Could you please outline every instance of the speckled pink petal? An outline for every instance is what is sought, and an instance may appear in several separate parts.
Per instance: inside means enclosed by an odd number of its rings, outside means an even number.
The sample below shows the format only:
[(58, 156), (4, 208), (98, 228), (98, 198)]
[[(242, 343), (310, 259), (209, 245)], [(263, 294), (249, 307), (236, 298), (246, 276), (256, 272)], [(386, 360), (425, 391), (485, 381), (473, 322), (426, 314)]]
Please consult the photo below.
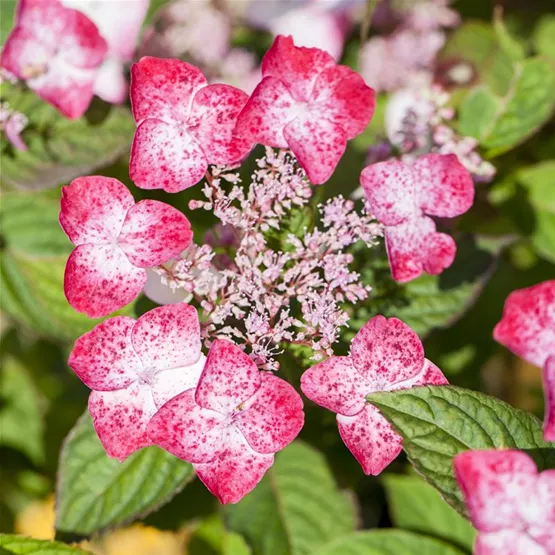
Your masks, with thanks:
[(175, 456), (184, 460), (195, 463), (213, 461), (225, 447), (223, 441), (225, 416), (215, 411), (203, 408), (196, 404), (194, 397), (194, 390), (192, 389), (180, 394), (164, 404), (152, 418), (148, 425), (148, 434), (152, 441)]
[(413, 377), (397, 383), (390, 387), (390, 390), (403, 389), (408, 389), (412, 387), (426, 385), (448, 385), (449, 382), (442, 372), (437, 366), (427, 359), (425, 359), (421, 370)]
[(261, 385), (257, 392), (249, 399), (235, 421), (238, 428), (244, 436), (249, 444), (256, 452), (269, 454), (281, 450), (292, 441), (298, 435), (304, 424), (303, 402), (300, 396), (294, 388), (287, 382), (269, 373), (261, 373)]
[(284, 127), (297, 116), (301, 108), (293, 98), (283, 82), (273, 77), (266, 77), (261, 81), (252, 94), (238, 118), (235, 134), (250, 143), (256, 143), (281, 148), (287, 148), (288, 144), (283, 134)]
[(544, 435), (544, 439), (547, 441), (555, 441), (555, 354), (546, 360), (543, 370), (543, 383), (545, 402)]
[(136, 451), (153, 443), (147, 435), (147, 425), (156, 410), (149, 387), (136, 381), (127, 388), (115, 391), (103, 392), (92, 391), (89, 397), (88, 405), (97, 434), (108, 455), (122, 461)]
[(373, 385), (373, 391), (379, 391), (389, 389), (395, 384), (415, 377), (422, 369), (424, 362), (424, 352), (422, 344), (417, 334), (403, 322), (396, 318), (388, 318), (378, 315), (369, 320), (356, 335), (351, 344), (351, 356), (355, 366)]
[(164, 59), (146, 56), (137, 63), (133, 64), (131, 71), (130, 97), (135, 120), (139, 124), (147, 118), (156, 118), (170, 123), (175, 122), (185, 123), (188, 117), (194, 93), (207, 84), (205, 77), (197, 67), (177, 59)]
[(292, 37), (279, 35), (275, 40), (273, 44), (264, 57), (262, 63), (262, 77), (274, 77), (283, 82), (296, 100), (303, 101), (308, 101), (318, 75), (327, 68), (335, 66), (335, 62), (330, 54), (319, 49), (315, 48), (295, 47)]
[(67, 261), (64, 278), (64, 290), (67, 300), (74, 309), (92, 318), (105, 316), (131, 302), (141, 291), (146, 281), (146, 274), (145, 270), (132, 265), (119, 247), (90, 245), (81, 245), (74, 250)]
[(512, 450), (477, 450), (475, 451), (466, 451), (455, 456), (454, 461), (455, 474), (464, 496), (472, 522), (479, 531), (494, 532), (509, 528), (518, 528), (522, 526), (523, 519), (518, 506), (524, 503), (534, 490), (537, 479), (537, 472), (535, 464), (531, 458), (523, 452)]
[(395, 226), (415, 217), (418, 213), (415, 206), (415, 188), (414, 175), (408, 166), (398, 161), (386, 161), (367, 166), (361, 173), (360, 180), (362, 187), (369, 202), (372, 213), (381, 223), (387, 226)]
[(308, 113), (297, 117), (285, 126), (283, 133), (289, 146), (299, 163), (306, 172), (309, 179), (313, 184), (321, 184), (326, 182), (332, 175), (346, 148), (346, 136), (342, 126), (314, 113)]
[(524, 533), (516, 529), (504, 529), (497, 532), (487, 533), (479, 533), (476, 539), (474, 551), (474, 555), (550, 555), (550, 552), (545, 550), (542, 546), (529, 537)]
[(542, 367), (548, 357), (555, 354), (555, 280), (549, 280), (534, 286), (512, 292), (507, 299), (505, 303), (502, 320), (497, 324), (494, 330), (494, 337), (496, 341), (504, 345), (517, 355), (535, 365)]
[(188, 123), (189, 132), (195, 137), (203, 150), (209, 164), (226, 165), (237, 163), (247, 154), (252, 145), (249, 141), (233, 136), (238, 117), (248, 100), (248, 94), (234, 87), (221, 84), (214, 84), (203, 88), (196, 93), (192, 104), (190, 117)]
[(59, 220), (62, 227), (71, 241), (77, 246), (88, 243), (113, 243), (121, 231), (128, 210), (135, 204), (133, 197), (125, 185), (116, 179), (98, 176), (89, 176), (74, 179), (69, 186), (62, 187), (61, 207)]
[(419, 186), (419, 206), (426, 214), (443, 217), (453, 217), (463, 214), (471, 208), (474, 200), (474, 184), (471, 176), (467, 169), (459, 162), (457, 156), (453, 154), (428, 154), (417, 158), (411, 169), (416, 175), (416, 181)]
[(163, 263), (177, 256), (189, 246), (193, 236), (189, 220), (177, 209), (165, 203), (154, 200), (142, 200), (129, 210), (118, 239), (118, 244), (133, 265), (140, 267), (152, 267)]
[(131, 341), (131, 331), (136, 322), (133, 318), (125, 317), (115, 317), (102, 322), (76, 340), (74, 347), (69, 357), (68, 364), (82, 381), (92, 390), (109, 391), (125, 388), (138, 378), (137, 371), (142, 369), (142, 364), (140, 359), (134, 351)]
[(217, 339), (212, 343), (203, 372), (196, 391), (195, 399), (200, 406), (226, 414), (233, 412), (237, 407), (248, 399), (260, 388), (261, 382), (260, 372), (251, 358), (238, 347), (229, 341)]
[(130, 166), (130, 177), (137, 186), (146, 189), (162, 189), (171, 193), (179, 192), (196, 184), (202, 179), (207, 169), (208, 165), (205, 155), (196, 139), (191, 136), (185, 127), (179, 128), (156, 119), (146, 119), (138, 128), (135, 134), (131, 151)]
[(366, 475), (378, 475), (398, 456), (402, 449), (402, 438), (396, 433), (388, 422), (374, 406), (367, 404), (356, 416), (349, 416), (337, 415), (338, 428), (342, 439), (347, 447), (359, 462)]
[(351, 357), (341, 356), (333, 356), (307, 369), (301, 377), (301, 388), (304, 394), (315, 403), (332, 411), (348, 416), (353, 416), (360, 412), (366, 403), (365, 397), (372, 389), (371, 382), (365, 378), (354, 366)]
[[(226, 449), (212, 462), (205, 464), (195, 464), (194, 468), (198, 476), (212, 494), (216, 496), (222, 504), (236, 503), (256, 487), (268, 469), (272, 466), (274, 459), (274, 454), (261, 454), (251, 449), (240, 433), (236, 432), (232, 429), (227, 433)], [(232, 433), (236, 438), (228, 438)]]
[(192, 365), (199, 360), (201, 353), (201, 347), (200, 326), (196, 309), (190, 305), (183, 303), (155, 308), (139, 318), (132, 331), (131, 339), (134, 349), (142, 361), (145, 368), (168, 369)]

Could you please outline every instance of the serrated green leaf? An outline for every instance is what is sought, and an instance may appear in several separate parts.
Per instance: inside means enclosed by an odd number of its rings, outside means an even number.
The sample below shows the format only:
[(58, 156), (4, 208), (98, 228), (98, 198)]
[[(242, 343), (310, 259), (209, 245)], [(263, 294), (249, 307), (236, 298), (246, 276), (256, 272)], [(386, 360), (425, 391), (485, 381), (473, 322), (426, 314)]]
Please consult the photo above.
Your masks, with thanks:
[(514, 408), (500, 400), (476, 391), (450, 386), (428, 386), (393, 392), (371, 393), (367, 399), (376, 405), (403, 438), (403, 447), (415, 469), (432, 485), (438, 490), (443, 498), (460, 513), (465, 515), (465, 508), (461, 493), (453, 473), (452, 460), (455, 455), (467, 449), (512, 448), (528, 451), (541, 469), (552, 467), (555, 463), (555, 444), (546, 443), (542, 436), (542, 423), (533, 415)]
[(420, 477), (394, 474), (385, 474), (382, 479), (386, 492), (390, 514), (395, 527), (436, 537), (457, 545), (471, 552), (476, 532), (469, 522), (443, 501), (437, 491)]
[(223, 508), (224, 521), (227, 528), (244, 536), (251, 547), (254, 555), (298, 555), (311, 554), (319, 547), (332, 539), (343, 535), (353, 530), (355, 526), (354, 504), (337, 487), (323, 456), (307, 445), (297, 441), (276, 455), (275, 463), (254, 491), (237, 504)]
[(46, 540), (39, 540), (32, 538), (18, 535), (8, 534), (0, 534), (0, 548), (3, 548), (8, 554), (27, 555), (90, 555), (90, 552), (77, 547), (70, 546), (63, 543)]
[(107, 456), (95, 432), (90, 416), (87, 411), (78, 421), (66, 439), (61, 452), (58, 473), (58, 485), (56, 493), (56, 533), (86, 536), (104, 529), (119, 526), (145, 516), (167, 502), (185, 486), (195, 476), (191, 465), (154, 446), (140, 450), (121, 463)]
[(535, 50), (539, 55), (542, 55), (555, 60), (555, 14), (545, 14), (540, 19), (533, 33), (532, 39)]

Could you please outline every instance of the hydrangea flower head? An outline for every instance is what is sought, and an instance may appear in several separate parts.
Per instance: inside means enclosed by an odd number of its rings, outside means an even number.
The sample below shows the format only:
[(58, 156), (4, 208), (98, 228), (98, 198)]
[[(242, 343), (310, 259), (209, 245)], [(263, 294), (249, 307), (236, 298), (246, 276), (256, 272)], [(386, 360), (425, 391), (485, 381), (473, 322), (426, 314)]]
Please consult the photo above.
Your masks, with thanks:
[(137, 450), (152, 443), (147, 434), (147, 425), (150, 419), (165, 402), (183, 391), (196, 386), (205, 361), (201, 351), (200, 327), (196, 311), (192, 306), (183, 303), (175, 305), (159, 307), (145, 314), (137, 320), (127, 317), (117, 317), (106, 320), (78, 339), (69, 358), (69, 365), (83, 382), (93, 390), (89, 398), (89, 408), (96, 431), (108, 455), (122, 461)]
[(507, 299), (505, 303), (502, 320), (497, 324), (494, 330), (494, 339), (505, 346), (518, 356), (535, 365), (543, 368), (544, 387), (546, 402), (546, 412), (544, 430), (545, 439), (549, 441), (555, 441), (555, 280), (549, 280), (533, 286), (512, 292)]
[(438, 274), (451, 265), (455, 257), (456, 247), (454, 240), (447, 234), (437, 232), (435, 222), (428, 216), (434, 216), (450, 218), (463, 214), (472, 206), (474, 198), (474, 186), (471, 176), (454, 155), (428, 154), (420, 157), (410, 166), (398, 161), (388, 161), (366, 166), (361, 175), (361, 183), (373, 214), (383, 224), (387, 250), (393, 278), (399, 282), (406, 282), (416, 278), (423, 272), (434, 275)]
[(67, 299), (73, 308), (92, 317), (105, 316), (131, 302), (142, 290), (146, 281), (146, 268), (158, 265), (178, 255), (188, 246), (192, 238), (191, 224), (183, 214), (171, 206), (155, 200), (143, 200), (136, 204), (129, 190), (116, 179), (96, 176), (78, 178), (62, 189), (60, 223), (69, 238), (76, 247), (68, 259), (65, 272), (64, 289)]
[(166, 403), (151, 420), (148, 426), (148, 433), (153, 442), (176, 456), (192, 463), (198, 476), (212, 493), (217, 496), (221, 503), (236, 503), (253, 489), (273, 463), (274, 453), (284, 448), (297, 436), (304, 423), (303, 405), (300, 396), (290, 384), (270, 373), (259, 371), (255, 363), (238, 347), (226, 340), (216, 340), (212, 345), (197, 387), (184, 392)]
[(1, 66), (21, 79), (43, 99), (54, 106), (68, 118), (77, 118), (84, 114), (92, 99), (97, 70), (104, 58), (107, 51), (106, 41), (102, 38), (96, 25), (87, 17), (79, 11), (65, 7), (57, 0), (20, 0), (16, 13), (15, 25), (3, 48), (0, 62)]
[(337, 65), (330, 54), (315, 48), (296, 47), (291, 37), (279, 35), (264, 57), (262, 64), (262, 81), (256, 88), (238, 119), (236, 132), (251, 142), (282, 148), (290, 148), (313, 183), (320, 184), (328, 180), (346, 149), (347, 141), (357, 136), (365, 129), (373, 114), (375, 106), (374, 92), (355, 71), (345, 66)]
[(454, 459), (454, 469), (457, 480), (462, 490), (472, 523), (478, 531), (474, 554), (479, 555), (549, 555), (555, 552), (555, 470), (549, 470), (539, 473), (533, 460), (525, 453), (514, 450), (477, 450), (460, 453)]
[(137, 186), (147, 189), (161, 188), (168, 192), (179, 192), (198, 183), (203, 177), (209, 164), (232, 165), (241, 160), (250, 150), (250, 143), (232, 136), (236, 121), (248, 98), (246, 93), (232, 86), (221, 84), (208, 85), (205, 77), (197, 67), (176, 59), (162, 59), (151, 57), (144, 57), (132, 66), (131, 97), (133, 112), (137, 125), (131, 153), (130, 176)]
[(402, 448), (402, 439), (375, 407), (366, 400), (367, 395), (372, 392), (405, 389), (420, 385), (443, 385), (448, 383), (439, 368), (425, 358), (422, 344), (416, 333), (399, 319), (376, 316), (367, 322), (352, 340), (350, 356), (333, 356), (308, 369), (301, 378), (301, 389), (306, 396), (316, 403), (336, 413), (339, 432), (345, 444), (361, 465), (366, 474), (377, 475), (396, 458)]

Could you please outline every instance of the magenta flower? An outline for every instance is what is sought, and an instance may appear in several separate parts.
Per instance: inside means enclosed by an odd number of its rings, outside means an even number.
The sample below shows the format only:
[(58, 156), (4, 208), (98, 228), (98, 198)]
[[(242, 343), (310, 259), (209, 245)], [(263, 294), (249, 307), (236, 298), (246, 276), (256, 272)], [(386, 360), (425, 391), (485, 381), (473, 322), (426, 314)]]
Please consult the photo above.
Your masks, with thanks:
[(0, 62), (1, 66), (21, 79), (43, 99), (54, 106), (68, 118), (77, 118), (85, 113), (93, 96), (93, 88), (98, 68), (102, 62), (108, 47), (93, 22), (77, 10), (66, 8), (57, 0), (20, 0), (16, 14), (15, 25), (4, 46)]
[(464, 496), (471, 520), (478, 531), (474, 555), (549, 555), (555, 553), (555, 469), (538, 473), (534, 462), (529, 456), (522, 452), (514, 450), (477, 450), (460, 453), (454, 459), (455, 474)]
[(400, 283), (416, 279), (423, 271), (433, 275), (439, 274), (453, 263), (457, 245), (449, 235), (437, 232), (435, 223), (429, 216), (450, 218), (463, 214), (473, 205), (474, 187), (471, 176), (454, 155), (428, 154), (420, 157), (410, 167), (399, 161), (382, 162), (368, 166), (361, 173), (361, 183), (374, 216), (383, 224), (387, 250), (393, 278)]
[(443, 385), (448, 383), (439, 368), (425, 358), (422, 344), (416, 333), (399, 319), (376, 316), (367, 322), (356, 335), (351, 344), (350, 356), (334, 356), (308, 369), (301, 378), (301, 389), (306, 396), (316, 403), (336, 413), (339, 432), (345, 444), (361, 465), (365, 474), (377, 475), (395, 459), (402, 449), (402, 439), (381, 414), (365, 397), (372, 392), (405, 389), (420, 385)]
[(60, 223), (69, 238), (76, 247), (70, 256), (65, 269), (64, 290), (68, 301), (74, 309), (91, 317), (104, 316), (131, 302), (142, 290), (146, 281), (146, 268), (161, 264), (181, 253), (191, 243), (192, 235), (190, 223), (183, 214), (171, 206), (155, 200), (143, 200), (136, 204), (129, 190), (116, 179), (97, 176), (77, 178), (62, 190)]
[(315, 48), (296, 47), (291, 37), (278, 36), (262, 61), (262, 81), (256, 88), (238, 119), (236, 131), (238, 135), (252, 142), (280, 148), (290, 148), (313, 183), (322, 184), (330, 178), (346, 148), (347, 141), (358, 135), (365, 129), (373, 114), (375, 106), (374, 92), (357, 73), (345, 66), (337, 65), (330, 54)]
[(534, 286), (512, 292), (507, 299), (505, 303), (502, 320), (497, 324), (494, 330), (494, 339), (505, 346), (518, 356), (535, 365), (543, 368), (544, 387), (546, 402), (544, 429), (544, 436), (547, 441), (555, 441), (555, 280), (549, 280)]
[(152, 443), (147, 434), (147, 425), (150, 419), (165, 402), (187, 389), (196, 386), (206, 359), (201, 352), (200, 327), (196, 311), (191, 305), (183, 304), (160, 307), (145, 314), (137, 320), (127, 317), (117, 317), (106, 320), (78, 339), (70, 355), (68, 363), (77, 375), (92, 391), (88, 403), (96, 431), (108, 455), (122, 461), (137, 450)]
[(250, 151), (250, 143), (232, 136), (236, 121), (248, 98), (244, 92), (231, 86), (220, 84), (209, 85), (201, 71), (194, 66), (176, 59), (164, 59), (145, 57), (132, 66), (131, 90), (130, 94), (134, 116), (138, 126), (131, 151), (130, 176), (137, 186), (147, 189), (161, 188), (168, 192), (179, 192), (198, 183), (203, 177), (209, 164), (234, 165)]
[(253, 489), (273, 463), (274, 453), (284, 448), (299, 434), (304, 422), (303, 404), (300, 396), (290, 384), (268, 372), (260, 372), (254, 362), (238, 347), (226, 340), (216, 340), (212, 345), (197, 388), (188, 390), (166, 403), (151, 420), (148, 426), (148, 433), (153, 442), (176, 456), (192, 463), (199, 477), (210, 491), (223, 503), (236, 503)]

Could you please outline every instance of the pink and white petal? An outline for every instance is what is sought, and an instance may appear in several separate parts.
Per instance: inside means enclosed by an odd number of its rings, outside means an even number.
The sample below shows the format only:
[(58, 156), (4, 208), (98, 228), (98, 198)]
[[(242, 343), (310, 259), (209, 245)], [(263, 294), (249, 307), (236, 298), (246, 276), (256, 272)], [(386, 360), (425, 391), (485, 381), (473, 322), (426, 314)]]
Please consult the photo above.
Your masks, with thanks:
[(366, 475), (378, 475), (398, 456), (402, 449), (402, 439), (393, 429), (389, 423), (373, 405), (367, 404), (360, 413), (354, 416), (337, 415), (338, 428), (342, 440), (360, 464)]
[(114, 104), (121, 104), (126, 100), (128, 92), (128, 85), (124, 75), (124, 68), (122, 62), (113, 57), (108, 57), (102, 64), (97, 73), (94, 84), (94, 93), (106, 102)]
[(371, 391), (379, 391), (391, 389), (394, 385), (414, 377), (421, 371), (424, 364), (424, 349), (418, 336), (407, 324), (396, 318), (388, 318), (378, 315), (369, 320), (360, 330), (352, 341), (351, 346), (351, 356), (355, 367), (370, 382), (372, 387)]
[(23, 28), (42, 42), (45, 47), (50, 50), (55, 51), (58, 44), (57, 40), (62, 35), (67, 24), (67, 10), (62, 6), (58, 0), (20, 0), (17, 4), (15, 21), (16, 25), (16, 29)]
[(293, 98), (284, 83), (278, 79), (271, 77), (265, 77), (257, 86), (240, 114), (238, 118), (235, 132), (236, 136), (251, 144), (257, 143), (280, 148), (287, 148), (288, 144), (283, 133), (284, 127), (298, 115), (302, 108)]
[(467, 451), (456, 455), (453, 462), (456, 478), (463, 493), (472, 523), (481, 532), (496, 532), (509, 527), (514, 528), (522, 527), (524, 520), (521, 514), (520, 507), (534, 490), (537, 479), (537, 472), (535, 464), (529, 456), (522, 452), (514, 450), (492, 450)]
[(40, 40), (28, 29), (18, 26), (13, 29), (2, 49), (1, 54), (0, 63), (1, 67), (9, 71), (21, 79), (25, 80), (29, 79), (36, 74), (47, 70), (47, 65), (54, 54), (55, 46), (50, 47)]
[(186, 216), (172, 206), (156, 200), (143, 200), (136, 204), (128, 211), (117, 242), (132, 264), (139, 267), (152, 267), (163, 263), (177, 256), (190, 245), (193, 235), (190, 223)]
[(146, 275), (145, 270), (132, 265), (124, 254), (119, 248), (110, 246), (82, 245), (74, 250), (67, 261), (64, 278), (64, 291), (69, 304), (76, 310), (83, 313), (92, 318), (105, 316), (126, 305), (135, 299), (143, 288), (146, 281)]
[(217, 339), (212, 343), (203, 372), (198, 385), (195, 396), (196, 401), (200, 406), (217, 411), (224, 414), (230, 414), (243, 403), (249, 399), (261, 387), (261, 379), (260, 372), (253, 360), (238, 347), (229, 341), (221, 339)]
[(195, 464), (194, 468), (198, 476), (212, 494), (216, 496), (222, 504), (238, 503), (242, 498), (255, 488), (266, 472), (273, 464), (274, 454), (260, 454), (253, 450), (238, 431), (231, 429), (226, 435), (226, 447), (215, 461), (204, 464)]
[(352, 139), (364, 131), (373, 116), (375, 108), (375, 95), (373, 89), (367, 86), (361, 76), (349, 67), (340, 65), (327, 68), (317, 78), (311, 97), (310, 105), (313, 111), (315, 107), (327, 119), (331, 120), (345, 130), (347, 139)]
[(424, 359), (424, 363), (420, 372), (411, 378), (395, 384), (389, 389), (393, 390), (402, 389), (407, 389), (418, 386), (429, 385), (448, 385), (449, 383), (447, 379), (442, 372), (437, 366), (427, 359)]
[(341, 126), (317, 114), (307, 113), (296, 118), (285, 126), (283, 133), (291, 150), (313, 184), (321, 184), (326, 182), (332, 175), (346, 149), (346, 135)]
[(187, 130), (183, 130), (157, 119), (148, 119), (142, 122), (136, 131), (133, 142), (130, 161), (130, 177), (138, 187), (145, 189), (162, 189), (171, 193), (179, 192), (196, 184), (203, 178), (208, 166), (205, 154), (195, 138), (191, 136)]
[(555, 280), (549, 280), (533, 286), (512, 292), (507, 299), (505, 303), (502, 320), (497, 324), (494, 330), (494, 339), (509, 349), (518, 356), (537, 366), (543, 366), (548, 356), (555, 354)]
[(301, 389), (307, 398), (331, 411), (348, 416), (353, 416), (359, 413), (364, 407), (366, 403), (365, 397), (372, 389), (372, 385), (355, 367), (351, 358), (346, 356), (333, 356), (307, 369), (301, 377)]
[(209, 462), (215, 460), (225, 447), (223, 443), (225, 416), (217, 412), (198, 406), (194, 399), (194, 390), (190, 389), (171, 399), (160, 408), (148, 423), (148, 434), (152, 442), (179, 458), (192, 463)]
[(555, 441), (555, 354), (547, 359), (543, 369), (543, 383), (545, 402), (544, 435), (544, 439), (547, 441)]
[(135, 351), (141, 359), (145, 368), (154, 368), (160, 370), (189, 366), (196, 363), (201, 355), (201, 347), (200, 326), (196, 309), (190, 305), (183, 303), (158, 307), (146, 313), (139, 318), (134, 327), (131, 334), (131, 340)]
[(520, 506), (520, 511), (523, 517), (528, 524), (527, 531), (528, 535), (536, 541), (552, 550), (547, 552), (552, 553), (555, 547), (555, 470), (551, 469), (539, 473), (536, 481), (535, 488)]
[(188, 122), (188, 130), (197, 140), (204, 152), (209, 164), (230, 165), (240, 161), (250, 150), (253, 144), (245, 139), (234, 136), (234, 132), (238, 117), (248, 100), (248, 94), (232, 86), (221, 84), (213, 84), (205, 87), (198, 91), (194, 97)]
[(197, 67), (177, 59), (165, 59), (146, 56), (132, 66), (131, 71), (130, 97), (135, 121), (139, 124), (147, 118), (156, 118), (169, 123), (184, 124), (188, 118), (192, 101), (195, 93), (207, 84), (205, 77)]
[(416, 182), (418, 186), (419, 207), (427, 214), (442, 217), (453, 217), (461, 215), (470, 209), (474, 200), (474, 184), (471, 176), (467, 169), (461, 164), (455, 154), (428, 154), (419, 157), (412, 166), (412, 170), (416, 175)]
[(138, 379), (138, 373), (142, 368), (141, 360), (134, 351), (131, 341), (131, 331), (136, 322), (133, 318), (125, 317), (115, 317), (102, 322), (76, 340), (74, 347), (69, 356), (68, 364), (82, 381), (91, 389), (99, 391), (111, 391), (125, 388)]
[(514, 528), (508, 528), (495, 532), (482, 532), (477, 535), (475, 546), (474, 555), (550, 555), (550, 552), (545, 550), (543, 547), (531, 538), (527, 536), (525, 532)]
[(159, 305), (163, 305), (176, 304), (184, 302), (189, 302), (192, 298), (194, 296), (183, 288), (172, 289), (164, 277), (152, 269), (146, 268), (147, 280), (143, 292), (149, 299)]
[(89, 243), (113, 243), (118, 236), (124, 223), (127, 212), (135, 203), (133, 197), (125, 185), (116, 179), (99, 176), (89, 176), (76, 178), (69, 185), (62, 188), (61, 208), (59, 220), (60, 224), (71, 241), (77, 246)]
[(206, 361), (206, 358), (202, 353), (197, 362), (191, 365), (160, 371), (155, 375), (150, 384), (155, 404), (158, 409), (167, 402), (181, 393), (190, 389), (195, 389), (197, 385)]
[(367, 166), (361, 173), (360, 182), (370, 206), (372, 213), (384, 226), (395, 226), (415, 217), (420, 213), (415, 204), (415, 190), (416, 186), (414, 174), (408, 166), (398, 161), (386, 161)]
[(271, 374), (261, 373), (261, 385), (257, 392), (249, 399), (245, 403), (235, 421), (237, 426), (251, 447), (258, 453), (273, 453), (282, 449), (297, 437), (302, 428), (304, 423), (303, 402), (296, 390), (287, 382)]
[(274, 77), (283, 82), (296, 100), (308, 102), (316, 80), (325, 69), (335, 66), (335, 62), (330, 54), (316, 48), (296, 47), (291, 36), (285, 36), (279, 35), (265, 55), (262, 61), (262, 77)]
[(88, 405), (97, 434), (108, 455), (122, 461), (136, 451), (153, 443), (146, 432), (148, 423), (156, 411), (149, 386), (135, 382), (125, 389), (115, 391), (103, 392), (93, 391), (90, 396)]
[(456, 244), (453, 238), (445, 233), (436, 232), (432, 232), (428, 235), (423, 237), (423, 253), (422, 266), (424, 271), (431, 275), (437, 275), (443, 272), (443, 270), (451, 266), (456, 256)]

